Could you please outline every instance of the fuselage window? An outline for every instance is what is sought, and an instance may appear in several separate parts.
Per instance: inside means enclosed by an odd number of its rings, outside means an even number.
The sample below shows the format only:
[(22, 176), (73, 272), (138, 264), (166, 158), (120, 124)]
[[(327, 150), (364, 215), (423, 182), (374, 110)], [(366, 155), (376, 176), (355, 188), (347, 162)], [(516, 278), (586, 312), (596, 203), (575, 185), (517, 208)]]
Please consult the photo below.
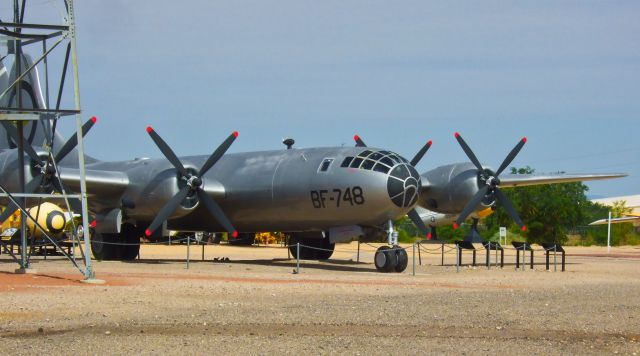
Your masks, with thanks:
[(329, 168), (334, 160), (333, 158), (325, 158), (322, 162), (318, 171), (320, 172), (324, 172), (328, 171)]
[(352, 161), (354, 157), (346, 157), (343, 161), (341, 165), (341, 167), (346, 168), (344, 167), (349, 167), (349, 166)]

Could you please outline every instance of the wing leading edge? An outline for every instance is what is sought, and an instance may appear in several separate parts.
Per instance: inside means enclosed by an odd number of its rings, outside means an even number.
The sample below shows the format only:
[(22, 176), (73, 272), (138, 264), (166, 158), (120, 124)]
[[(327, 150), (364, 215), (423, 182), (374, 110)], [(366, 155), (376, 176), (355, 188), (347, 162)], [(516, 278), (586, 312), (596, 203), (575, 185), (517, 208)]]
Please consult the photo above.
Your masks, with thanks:
[(510, 174), (501, 176), (500, 180), (502, 188), (513, 187), (520, 187), (538, 185), (553, 184), (600, 180), (620, 178), (627, 177), (627, 174), (619, 173), (584, 174), (567, 174), (560, 173), (556, 174)]
[[(612, 224), (627, 223), (636, 223), (640, 222), (640, 216), (630, 215), (632, 216), (627, 216), (619, 218), (612, 218), (611, 221)], [(606, 225), (609, 223), (609, 219), (600, 219), (589, 224), (590, 226), (599, 225)]]

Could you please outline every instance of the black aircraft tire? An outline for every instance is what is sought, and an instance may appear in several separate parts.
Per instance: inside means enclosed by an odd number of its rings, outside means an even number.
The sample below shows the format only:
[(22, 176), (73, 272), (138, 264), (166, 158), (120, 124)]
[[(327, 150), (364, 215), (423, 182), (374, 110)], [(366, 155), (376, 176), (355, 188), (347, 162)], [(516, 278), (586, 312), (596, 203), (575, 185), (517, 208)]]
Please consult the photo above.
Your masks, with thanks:
[(407, 267), (408, 263), (408, 255), (405, 249), (404, 249), (399, 246), (395, 246), (395, 250), (397, 258), (397, 264), (395, 268), (395, 272), (400, 273), (405, 271)]
[(121, 254), (122, 246), (118, 244), (120, 241), (119, 234), (103, 234), (103, 242), (105, 242), (103, 245), (103, 260), (116, 261), (121, 259)]
[(94, 257), (97, 260), (117, 260), (119, 257), (119, 246), (115, 245), (118, 234), (105, 234), (94, 232), (91, 238), (91, 246)]
[(387, 273), (395, 270), (398, 263), (397, 253), (393, 250), (392, 250), (387, 246), (381, 246), (376, 252), (374, 258), (374, 262), (376, 269), (380, 272)]
[(99, 261), (104, 259), (105, 250), (104, 247), (107, 246), (103, 244), (103, 238), (102, 234), (97, 232), (93, 232), (91, 236), (90, 244), (94, 259), (99, 260)]
[[(328, 260), (332, 255), (335, 247), (335, 243), (330, 243), (327, 238), (319, 239), (301, 239), (292, 234), (289, 239), (289, 250), (294, 259), (297, 258), (297, 248), (296, 244), (300, 242), (300, 259), (305, 260)], [(324, 251), (329, 250), (331, 251)]]
[(125, 243), (119, 247), (121, 247), (120, 256), (123, 261), (130, 261), (135, 260), (138, 256), (140, 248), (140, 238), (138, 234), (138, 230), (133, 225), (129, 224), (123, 224), (121, 231), (121, 240)]
[(319, 260), (328, 260), (332, 255), (334, 251), (335, 247), (335, 243), (330, 243), (328, 238), (324, 238), (324, 239), (318, 241), (319, 243), (317, 247), (318, 247), (324, 250), (316, 250), (316, 258)]

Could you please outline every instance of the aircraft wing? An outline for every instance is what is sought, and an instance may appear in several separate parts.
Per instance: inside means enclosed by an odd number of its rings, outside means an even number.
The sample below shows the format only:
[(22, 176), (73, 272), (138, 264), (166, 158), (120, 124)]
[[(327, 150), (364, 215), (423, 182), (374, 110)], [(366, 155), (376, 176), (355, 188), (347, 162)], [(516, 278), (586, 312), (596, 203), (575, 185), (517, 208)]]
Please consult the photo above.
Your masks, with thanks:
[(505, 174), (500, 176), (500, 188), (517, 187), (551, 184), (565, 183), (587, 181), (611, 179), (626, 177), (628, 174), (616, 173), (588, 174), (569, 174), (560, 173), (556, 174)]
[[(612, 218), (611, 221), (612, 224), (626, 223), (630, 223), (639, 222), (640, 220), (640, 216), (625, 216), (627, 217), (616, 218)], [(602, 219), (593, 222), (589, 224), (590, 226), (597, 225), (606, 225), (609, 223), (609, 219)]]
[[(119, 194), (127, 188), (129, 184), (129, 179), (126, 173), (115, 171), (92, 170), (88, 169), (86, 171), (86, 179), (87, 193), (90, 195), (98, 194), (103, 195)], [(80, 192), (80, 170), (75, 168), (66, 168), (60, 167), (60, 173), (61, 179), (75, 192)]]

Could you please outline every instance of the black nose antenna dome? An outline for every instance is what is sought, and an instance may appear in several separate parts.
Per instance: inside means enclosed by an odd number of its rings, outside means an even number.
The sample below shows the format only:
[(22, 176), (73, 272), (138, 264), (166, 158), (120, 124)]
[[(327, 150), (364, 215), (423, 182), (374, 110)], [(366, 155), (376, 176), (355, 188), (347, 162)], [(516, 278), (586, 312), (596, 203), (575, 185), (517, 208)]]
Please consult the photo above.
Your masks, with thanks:
[(291, 149), (294, 144), (295, 144), (295, 140), (292, 138), (286, 138), (285, 140), (284, 138), (282, 142), (285, 146), (286, 144), (287, 149)]

